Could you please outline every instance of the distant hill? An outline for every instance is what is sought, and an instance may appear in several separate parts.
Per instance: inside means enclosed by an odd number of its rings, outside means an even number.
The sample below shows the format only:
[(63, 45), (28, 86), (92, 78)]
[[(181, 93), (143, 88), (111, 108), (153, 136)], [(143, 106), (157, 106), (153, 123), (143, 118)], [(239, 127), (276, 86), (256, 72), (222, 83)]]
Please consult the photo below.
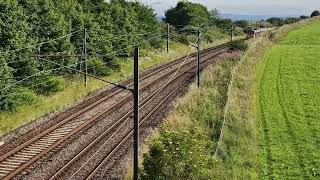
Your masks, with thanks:
[(271, 17), (278, 17), (282, 18), (293, 17), (297, 17), (299, 16), (291, 15), (282, 16), (266, 15), (246, 15), (230, 14), (221, 14), (221, 17), (230, 19), (235, 20), (243, 20), (252, 21), (265, 20)]
[[(247, 15), (231, 14), (223, 14), (223, 13), (219, 15), (223, 18), (225, 18), (235, 20), (241, 20), (254, 21), (265, 20), (271, 17), (278, 17), (282, 18), (293, 17), (300, 17), (298, 16), (291, 15), (283, 16), (267, 15)], [(158, 15), (156, 16), (158, 20), (161, 20), (165, 18), (165, 16), (163, 15)]]

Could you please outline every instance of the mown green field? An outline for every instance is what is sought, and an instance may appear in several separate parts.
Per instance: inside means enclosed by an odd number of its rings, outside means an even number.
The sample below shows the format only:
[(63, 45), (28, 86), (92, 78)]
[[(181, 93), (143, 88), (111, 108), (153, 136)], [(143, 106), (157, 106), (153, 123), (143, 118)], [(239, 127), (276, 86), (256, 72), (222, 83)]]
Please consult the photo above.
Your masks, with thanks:
[(261, 178), (266, 179), (320, 179), (320, 23), (318, 22), (290, 33), (277, 45), (270, 49), (265, 56), (264, 61), (260, 68), (258, 92), (258, 106), (261, 149), (260, 156), (261, 174)]

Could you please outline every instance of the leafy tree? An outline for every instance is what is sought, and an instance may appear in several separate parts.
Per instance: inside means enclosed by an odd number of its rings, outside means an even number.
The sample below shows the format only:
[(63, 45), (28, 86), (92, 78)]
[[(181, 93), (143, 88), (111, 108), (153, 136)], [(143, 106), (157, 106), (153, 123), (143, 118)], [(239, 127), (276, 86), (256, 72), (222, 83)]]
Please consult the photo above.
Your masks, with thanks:
[(290, 24), (295, 23), (301, 20), (299, 19), (301, 18), (286, 18), (284, 21), (285, 24)]
[(219, 21), (218, 19), (216, 23), (217, 27), (218, 27), (222, 29), (228, 29), (232, 28), (233, 24), (233, 21), (230, 19), (219, 19)]
[(234, 23), (235, 25), (244, 29), (247, 29), (249, 26), (249, 22), (245, 20), (238, 20), (240, 21), (235, 21)]
[[(132, 52), (131, 45), (150, 38), (150, 36), (159, 35), (159, 37), (143, 44), (143, 48), (154, 47), (159, 47), (161, 42), (160, 33), (161, 24), (157, 19), (153, 9), (138, 2), (128, 2), (124, 0), (112, 0), (108, 3), (103, 0), (1, 0), (0, 5), (0, 50), (2, 53), (0, 55), (0, 88), (2, 89), (11, 85), (27, 76), (42, 72), (41, 71), (60, 67), (55, 65), (41, 61), (33, 56), (36, 54), (54, 54), (58, 53), (70, 55), (83, 53), (84, 27), (88, 30), (87, 46), (90, 57), (109, 54), (115, 51), (119, 52), (95, 61), (90, 60), (89, 66), (95, 75), (106, 75), (111, 67), (117, 67), (113, 60), (114, 56)], [(33, 99), (33, 92), (39, 93), (45, 95), (49, 95), (62, 89), (62, 82), (60, 78), (31, 78), (0, 93), (1, 99), (0, 109), (5, 110), (11, 110), (29, 100)], [(50, 60), (55, 61), (76, 68), (82, 67), (78, 64), (81, 58), (69, 58), (51, 58)], [(51, 74), (64, 72), (70, 74), (75, 73), (65, 69), (59, 71), (47, 72)], [(150, 32), (145, 36), (138, 36), (138, 34)], [(37, 85), (40, 81), (43, 85)], [(19, 97), (16, 93), (20, 93)], [(70, 35), (73, 32), (78, 32)]]
[(312, 12), (311, 17), (320, 16), (320, 12), (317, 10), (316, 10)]
[(299, 19), (308, 19), (310, 17), (303, 15), (299, 17), (301, 18)]
[(209, 13), (207, 8), (201, 4), (188, 2), (186, 1), (182, 1), (178, 2), (177, 6), (166, 11), (165, 16), (165, 22), (175, 25), (191, 25), (195, 26), (200, 27), (206, 26), (209, 22), (210, 13)]
[(280, 18), (274, 17), (267, 19), (266, 21), (270, 23), (274, 26), (280, 26), (284, 25), (284, 20)]

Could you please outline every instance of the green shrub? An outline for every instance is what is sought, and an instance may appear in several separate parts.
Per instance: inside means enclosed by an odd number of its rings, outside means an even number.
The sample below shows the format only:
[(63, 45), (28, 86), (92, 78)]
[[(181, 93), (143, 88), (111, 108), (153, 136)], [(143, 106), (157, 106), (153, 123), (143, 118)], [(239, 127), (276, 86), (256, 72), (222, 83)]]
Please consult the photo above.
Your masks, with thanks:
[(64, 88), (64, 79), (61, 77), (46, 77), (37, 80), (35, 85), (34, 87), (35, 91), (39, 93), (39, 94), (46, 95), (50, 95), (57, 92), (62, 91)]
[(15, 111), (19, 106), (32, 103), (37, 99), (36, 94), (30, 90), (26, 88), (18, 87), (20, 88), (11, 88), (11, 90), (9, 91), (4, 92), (0, 92), (0, 110), (5, 111)]
[(248, 48), (248, 44), (243, 40), (235, 40), (237, 41), (232, 41), (231, 44), (231, 50), (236, 51), (246, 51)]
[[(98, 76), (104, 76), (109, 75), (110, 71), (107, 65), (103, 60), (99, 59), (93, 59), (93, 60), (88, 62), (88, 72), (91, 74)], [(112, 64), (108, 64), (111, 66), (112, 66)]]

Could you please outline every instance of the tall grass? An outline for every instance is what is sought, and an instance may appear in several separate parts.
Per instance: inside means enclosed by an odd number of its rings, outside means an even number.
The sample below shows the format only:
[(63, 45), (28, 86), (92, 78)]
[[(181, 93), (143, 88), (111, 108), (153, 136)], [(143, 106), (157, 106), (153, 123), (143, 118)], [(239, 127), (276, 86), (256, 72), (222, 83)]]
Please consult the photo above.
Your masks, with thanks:
[(150, 141), (150, 151), (144, 156), (143, 169), (141, 175), (142, 179), (211, 179), (216, 177), (223, 172), (215, 168), (220, 160), (214, 157), (215, 150), (219, 136), (219, 130), (223, 121), (223, 114), (227, 96), (228, 86), (231, 79), (231, 71), (236, 63), (237, 59), (231, 58), (219, 62), (215, 65), (213, 65), (206, 70), (202, 76), (201, 83), (199, 90), (195, 84), (191, 86), (186, 96), (179, 100), (176, 110), (169, 116), (164, 124), (160, 129), (158, 135)]

